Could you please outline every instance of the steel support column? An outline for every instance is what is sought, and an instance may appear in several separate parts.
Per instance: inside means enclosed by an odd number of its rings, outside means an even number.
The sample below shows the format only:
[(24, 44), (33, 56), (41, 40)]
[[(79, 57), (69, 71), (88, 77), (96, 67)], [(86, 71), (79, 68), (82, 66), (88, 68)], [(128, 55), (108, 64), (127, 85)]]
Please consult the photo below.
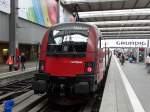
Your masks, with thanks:
[(60, 0), (57, 0), (57, 23), (60, 23), (60, 4), (61, 6)]
[(17, 9), (18, 10), (17, 6), (18, 8), (18, 0), (12, 0), (10, 1), (11, 3), (11, 12), (9, 18), (9, 55), (14, 56), (15, 58), (16, 52), (15, 53), (16, 44), (16, 22), (18, 15), (17, 11), (18, 13)]

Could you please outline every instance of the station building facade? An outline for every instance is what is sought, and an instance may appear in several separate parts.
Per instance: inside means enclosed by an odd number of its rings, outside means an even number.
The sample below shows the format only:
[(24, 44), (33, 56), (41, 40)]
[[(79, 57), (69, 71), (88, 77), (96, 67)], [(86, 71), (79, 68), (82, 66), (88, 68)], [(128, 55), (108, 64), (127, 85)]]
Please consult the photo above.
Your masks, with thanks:
[[(57, 23), (67, 22), (72, 21), (70, 22), (74, 22), (75, 20), (72, 14), (66, 10), (63, 6), (54, 0), (18, 0), (18, 17), (16, 23), (16, 41), (15, 39), (16, 46), (20, 51), (21, 52), (25, 53), (28, 61), (37, 59), (38, 53), (38, 46), (42, 39), (44, 34), (50, 26), (51, 26)], [(11, 35), (9, 35), (9, 24), (10, 26), (9, 20), (10, 12), (11, 14), (10, 8), (11, 0), (0, 0), (0, 63), (6, 63), (7, 57), (8, 57), (9, 47), (9, 39)]]
[[(21, 18), (18, 18), (17, 26), (18, 25), (19, 25), (16, 29), (16, 43), (20, 51), (20, 52), (24, 52), (27, 57), (28, 60), (33, 60), (37, 57), (38, 49), (38, 43), (42, 41), (40, 40), (44, 37), (43, 36), (47, 29), (47, 27), (42, 26), (26, 20)], [(8, 55), (9, 47), (9, 14), (1, 12), (0, 13), (0, 63), (5, 63)]]

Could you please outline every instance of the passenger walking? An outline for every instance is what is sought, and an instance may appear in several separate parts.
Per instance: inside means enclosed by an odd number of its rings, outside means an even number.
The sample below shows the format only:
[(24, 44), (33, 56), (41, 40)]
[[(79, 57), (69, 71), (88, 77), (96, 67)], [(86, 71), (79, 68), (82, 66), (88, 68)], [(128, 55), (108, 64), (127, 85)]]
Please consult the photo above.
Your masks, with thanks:
[(125, 57), (123, 53), (121, 53), (120, 57), (120, 61), (121, 65), (123, 65), (125, 61)]
[(21, 62), (21, 69), (24, 70), (25, 70), (25, 66), (26, 58), (24, 53), (21, 54), (21, 60), (20, 58)]
[(150, 73), (150, 53), (149, 53), (145, 60), (146, 68), (148, 73)]
[(13, 57), (14, 56), (9, 56), (6, 62), (7, 65), (9, 65), (9, 71), (12, 71), (14, 62)]

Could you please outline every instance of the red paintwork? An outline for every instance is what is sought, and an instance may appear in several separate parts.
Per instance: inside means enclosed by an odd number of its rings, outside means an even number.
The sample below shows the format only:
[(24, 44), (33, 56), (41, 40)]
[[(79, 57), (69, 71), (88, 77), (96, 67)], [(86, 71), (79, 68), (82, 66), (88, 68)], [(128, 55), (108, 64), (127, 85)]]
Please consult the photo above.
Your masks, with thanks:
[[(45, 68), (45, 72), (48, 73), (49, 73), (53, 76), (62, 76), (73, 77), (77, 75), (78, 74), (84, 74), (84, 66), (85, 58), (73, 58), (57, 57), (49, 57), (51, 58), (46, 58)], [(77, 62), (79, 63), (74, 63)]]
[(39, 60), (45, 60), (46, 56), (46, 53), (48, 41), (48, 36), (49, 32), (47, 31), (44, 36), (40, 47), (40, 53)]
[(102, 80), (103, 76), (103, 60), (102, 62), (103, 55), (103, 51), (99, 49), (97, 49), (98, 41), (98, 36), (95, 27), (92, 27), (92, 25), (89, 29), (89, 36), (87, 45), (87, 49), (86, 54), (88, 54), (84, 57), (77, 57), (75, 58), (71, 57), (67, 57), (55, 56), (57, 57), (51, 56), (46, 56), (46, 52), (48, 40), (48, 31), (45, 35), (43, 39), (41, 47), (40, 60), (44, 60), (45, 62), (44, 72), (49, 74), (50, 76), (73, 77), (74, 77), (80, 74), (84, 74), (85, 72), (85, 62), (96, 62), (96, 69), (94, 73), (96, 73), (93, 75), (97, 75), (97, 81), (100, 82)]

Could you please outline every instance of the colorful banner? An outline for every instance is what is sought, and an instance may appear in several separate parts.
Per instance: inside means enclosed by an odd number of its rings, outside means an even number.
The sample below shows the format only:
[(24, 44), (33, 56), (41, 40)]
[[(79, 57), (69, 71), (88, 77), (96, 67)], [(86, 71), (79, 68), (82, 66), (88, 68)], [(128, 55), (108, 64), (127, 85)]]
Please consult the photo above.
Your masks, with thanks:
[(0, 11), (10, 14), (10, 0), (0, 0)]
[(19, 16), (20, 17), (30, 21), (37, 23), (44, 26), (50, 27), (52, 25), (57, 23), (57, 2), (54, 0), (19, 0), (18, 2), (19, 8), (19, 12), (18, 10)]

